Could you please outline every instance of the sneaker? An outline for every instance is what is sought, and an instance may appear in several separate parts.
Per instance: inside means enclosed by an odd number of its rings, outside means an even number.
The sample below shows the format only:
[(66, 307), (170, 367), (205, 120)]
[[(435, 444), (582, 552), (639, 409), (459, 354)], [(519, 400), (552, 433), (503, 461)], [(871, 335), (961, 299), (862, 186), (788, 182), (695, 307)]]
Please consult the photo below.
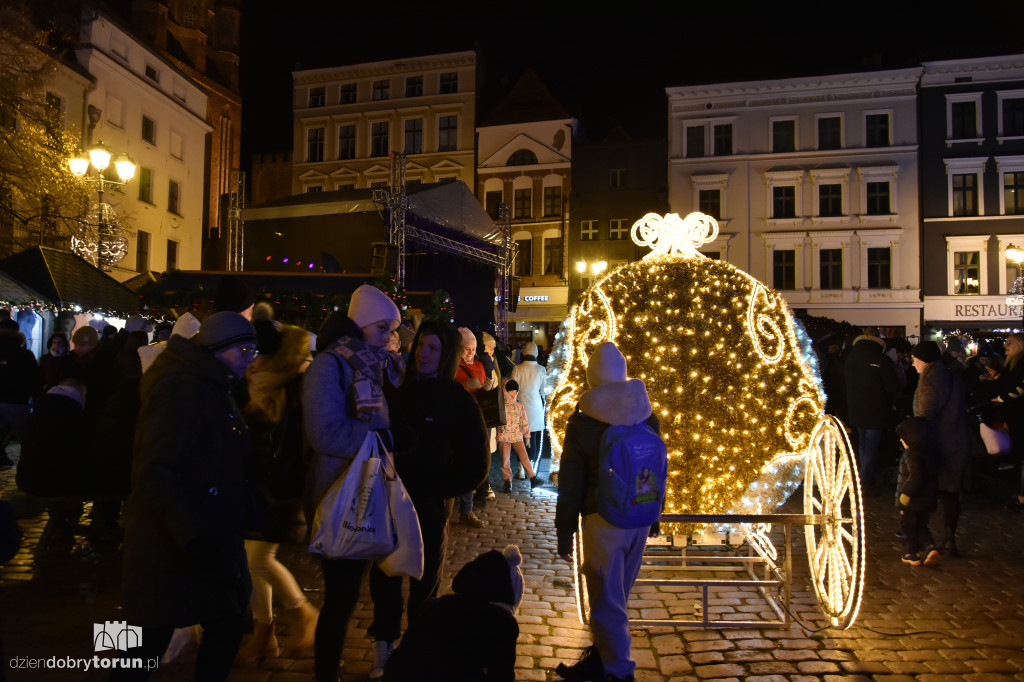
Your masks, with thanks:
[(489, 499), (494, 499), (496, 494), (488, 482), (487, 489), (486, 498)]
[(512, 485), (511, 481), (504, 481), (503, 486), (503, 492), (506, 493), (511, 493), (512, 491)]
[(941, 559), (941, 554), (936, 548), (931, 547), (922, 563), (926, 566), (931, 566), (935, 565), (939, 563)]
[(369, 679), (374, 680), (381, 679), (384, 674), (384, 668), (391, 654), (395, 648), (395, 642), (375, 641), (373, 645), (374, 662), (369, 674)]
[(913, 566), (920, 566), (922, 563), (919, 553), (908, 553), (903, 555), (901, 559), (903, 563)]
[(537, 487), (545, 484), (547, 482), (539, 476), (535, 476), (530, 480), (531, 490)]
[(486, 523), (480, 520), (473, 512), (469, 512), (462, 515), (460, 522), (465, 525), (475, 528), (482, 528)]
[(583, 650), (577, 662), (572, 667), (560, 662), (555, 671), (557, 675), (567, 682), (597, 682), (605, 680), (604, 667), (596, 647), (592, 645)]

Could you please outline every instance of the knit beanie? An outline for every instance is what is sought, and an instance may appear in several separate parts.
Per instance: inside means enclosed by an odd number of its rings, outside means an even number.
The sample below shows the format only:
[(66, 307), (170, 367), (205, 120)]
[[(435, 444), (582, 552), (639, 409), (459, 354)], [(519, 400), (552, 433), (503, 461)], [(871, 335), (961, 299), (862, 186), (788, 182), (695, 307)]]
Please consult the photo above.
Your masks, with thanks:
[(75, 330), (72, 336), (72, 341), (76, 346), (84, 343), (95, 347), (99, 341), (99, 336), (97, 332), (93, 327), (86, 325)]
[(465, 327), (459, 327), (458, 330), (461, 336), (461, 345), (462, 349), (470, 347), (477, 347), (477, 341), (475, 336), (472, 331)]
[(536, 357), (538, 354), (538, 349), (537, 344), (531, 341), (526, 343), (523, 349), (523, 355), (530, 355)]
[(254, 295), (250, 287), (239, 277), (235, 275), (225, 275), (220, 278), (213, 292), (214, 312), (227, 311), (241, 313), (254, 305)]
[(916, 345), (912, 350), (912, 356), (927, 364), (941, 360), (941, 352), (937, 344), (933, 341), (925, 341)]
[(496, 348), (496, 342), (493, 336), (492, 336), (486, 332), (481, 333), (482, 340), (482, 344), (484, 348)]
[(213, 353), (221, 351), (235, 345), (248, 344), (255, 346), (257, 341), (256, 331), (252, 324), (237, 312), (223, 311), (212, 315), (202, 322), (197, 337), (198, 345)]
[(396, 327), (401, 322), (401, 316), (397, 307), (391, 299), (382, 291), (371, 285), (364, 284), (357, 288), (352, 295), (347, 315), (360, 328), (368, 326), (380, 321), (386, 321), (393, 322)]
[(262, 355), (272, 355), (277, 352), (281, 345), (281, 337), (277, 329), (271, 320), (267, 319), (254, 319), (252, 324), (256, 332), (257, 342), (257, 350)]
[(614, 343), (605, 341), (599, 344), (590, 357), (587, 369), (587, 377), (588, 385), (593, 388), (605, 383), (623, 381), (627, 380), (626, 360)]
[(457, 594), (478, 599), (482, 601), (505, 603), (516, 609), (521, 602), (524, 589), (524, 579), (520, 566), (523, 558), (517, 545), (508, 545), (503, 552), (492, 550), (481, 554), (461, 568), (453, 580), (452, 589)]

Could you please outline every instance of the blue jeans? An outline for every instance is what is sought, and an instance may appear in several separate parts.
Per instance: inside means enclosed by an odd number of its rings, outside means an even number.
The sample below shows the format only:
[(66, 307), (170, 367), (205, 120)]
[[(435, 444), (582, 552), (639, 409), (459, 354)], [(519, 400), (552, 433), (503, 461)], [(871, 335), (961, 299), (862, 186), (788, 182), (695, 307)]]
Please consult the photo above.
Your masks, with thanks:
[(878, 460), (885, 429), (877, 429), (857, 428), (859, 474), (862, 485), (872, 485), (877, 477)]

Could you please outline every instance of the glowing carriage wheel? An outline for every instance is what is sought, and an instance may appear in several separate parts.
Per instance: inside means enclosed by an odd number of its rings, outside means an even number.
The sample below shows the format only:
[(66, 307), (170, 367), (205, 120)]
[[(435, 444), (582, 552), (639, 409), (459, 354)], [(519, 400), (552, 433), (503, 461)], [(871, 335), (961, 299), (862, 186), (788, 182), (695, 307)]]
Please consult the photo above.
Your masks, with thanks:
[(812, 433), (805, 468), (804, 491), (804, 510), (806, 514), (820, 517), (821, 521), (804, 526), (811, 577), (819, 605), (833, 627), (849, 628), (856, 619), (863, 593), (865, 559), (864, 522), (861, 492), (853, 451), (842, 423), (832, 417), (825, 417), (819, 421)]

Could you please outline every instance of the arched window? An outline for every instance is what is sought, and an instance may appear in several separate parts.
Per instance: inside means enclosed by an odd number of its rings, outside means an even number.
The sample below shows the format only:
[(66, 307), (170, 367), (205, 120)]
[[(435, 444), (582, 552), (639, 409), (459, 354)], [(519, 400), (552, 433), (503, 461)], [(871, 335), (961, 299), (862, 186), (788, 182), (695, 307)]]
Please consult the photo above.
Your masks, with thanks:
[(507, 164), (509, 166), (513, 166), (537, 164), (538, 162), (537, 156), (532, 151), (525, 149), (520, 149), (513, 153), (509, 158)]

